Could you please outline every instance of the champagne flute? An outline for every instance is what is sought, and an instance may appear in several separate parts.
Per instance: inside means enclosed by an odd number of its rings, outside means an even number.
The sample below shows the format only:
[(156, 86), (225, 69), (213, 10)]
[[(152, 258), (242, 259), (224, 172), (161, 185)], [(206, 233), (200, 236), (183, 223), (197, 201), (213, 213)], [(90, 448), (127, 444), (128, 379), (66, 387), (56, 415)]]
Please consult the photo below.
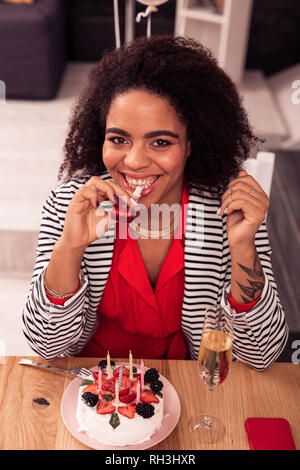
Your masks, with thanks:
[[(228, 306), (224, 308), (220, 305), (216, 304), (211, 306), (206, 309), (198, 358), (198, 366), (200, 376), (204, 382), (208, 386), (210, 402), (212, 398), (212, 393), (216, 386), (220, 385), (227, 377), (232, 357), (232, 351), (234, 324), (234, 310)], [(217, 417), (212, 416), (207, 412), (202, 413), (198, 413), (189, 420), (189, 429), (196, 438), (202, 442), (211, 443), (216, 442), (223, 438), (225, 433), (225, 427)]]

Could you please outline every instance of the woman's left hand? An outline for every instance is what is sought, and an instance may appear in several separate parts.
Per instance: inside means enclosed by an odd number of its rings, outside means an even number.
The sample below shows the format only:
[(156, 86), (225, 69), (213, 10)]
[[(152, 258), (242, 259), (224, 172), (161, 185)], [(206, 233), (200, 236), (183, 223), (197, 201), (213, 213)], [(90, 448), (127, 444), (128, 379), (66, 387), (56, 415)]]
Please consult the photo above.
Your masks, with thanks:
[(239, 173), (238, 177), (230, 181), (228, 188), (222, 197), (219, 215), (227, 214), (227, 234), (230, 249), (236, 249), (250, 246), (254, 244), (255, 235), (263, 221), (270, 204), (269, 198), (255, 179), (244, 170)]

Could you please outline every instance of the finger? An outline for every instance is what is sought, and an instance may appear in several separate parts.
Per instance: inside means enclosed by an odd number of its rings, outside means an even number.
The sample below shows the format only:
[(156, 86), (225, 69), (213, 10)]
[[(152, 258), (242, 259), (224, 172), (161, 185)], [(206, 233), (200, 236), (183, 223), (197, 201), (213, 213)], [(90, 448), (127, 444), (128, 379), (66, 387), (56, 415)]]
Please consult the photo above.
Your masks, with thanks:
[(226, 199), (224, 198), (230, 197), (233, 199), (238, 197), (239, 191), (242, 191), (250, 195), (255, 198), (262, 200), (264, 200), (265, 196), (266, 195), (259, 190), (259, 189), (255, 188), (255, 191), (251, 194), (250, 194), (252, 190), (253, 186), (254, 185), (250, 185), (246, 182), (242, 181), (238, 181), (238, 182), (229, 185), (228, 189), (226, 190), (222, 196), (222, 200)]
[(111, 217), (111, 212), (109, 212), (106, 217), (102, 218), (98, 223), (96, 227), (96, 233), (98, 238), (101, 238), (104, 234), (104, 233), (108, 231), (109, 228), (115, 225), (116, 225), (116, 221)]
[(237, 183), (238, 182), (243, 182), (248, 184), (252, 187), (251, 188), (254, 186), (259, 192), (264, 193), (264, 191), (259, 184), (253, 177), (253, 176), (248, 174), (245, 170), (241, 170), (243, 171), (239, 172), (238, 177), (231, 180), (229, 184), (229, 186), (233, 186), (232, 185)]
[(242, 210), (246, 217), (247, 217), (253, 221), (253, 223), (257, 223), (257, 222), (259, 218), (261, 222), (263, 221), (265, 216), (265, 212), (262, 208), (261, 206), (257, 206), (251, 201), (242, 199), (238, 199), (238, 200), (231, 201), (225, 209), (225, 214), (228, 215), (237, 210)]
[(77, 194), (77, 198), (78, 202), (89, 201), (92, 206), (96, 208), (97, 208), (98, 193), (97, 192), (94, 188), (85, 186), (84, 186), (80, 188)]
[(97, 176), (94, 176), (87, 182), (85, 186), (89, 188), (92, 188), (98, 192), (98, 195), (100, 195), (100, 199), (103, 200), (107, 197), (114, 205), (116, 202), (114, 198), (114, 191), (113, 187), (101, 178)]
[(130, 201), (130, 197), (137, 199), (134, 195), (127, 191), (122, 188), (112, 180), (108, 180), (104, 181), (99, 177), (93, 177), (86, 183), (90, 186), (93, 186), (97, 188), (102, 196), (107, 196), (114, 205), (119, 201), (115, 199), (115, 194), (118, 198), (123, 197), (126, 202), (127, 206), (131, 206), (134, 204)]
[(221, 206), (220, 207), (219, 215), (222, 215), (226, 213), (228, 214), (228, 210), (232, 203), (236, 201), (241, 205), (244, 202), (250, 203), (255, 207), (259, 209), (259, 210), (264, 208), (263, 207), (262, 202), (255, 198), (251, 195), (241, 190), (239, 190), (234, 193), (234, 198), (231, 197), (231, 195), (227, 196), (222, 202)]
[(96, 216), (99, 217), (107, 216), (108, 214), (107, 210), (106, 212), (105, 209), (100, 205), (98, 205), (96, 212)]
[(136, 200), (140, 199), (132, 193), (134, 192), (126, 191), (126, 190), (122, 188), (112, 180), (109, 180), (108, 183), (109, 184), (114, 188), (115, 194), (119, 197), (117, 198), (124, 197), (128, 206), (132, 206), (134, 205), (130, 200), (131, 197), (135, 199)]
[(240, 181), (245, 182), (252, 186), (255, 186), (255, 188), (261, 190), (262, 193), (263, 191), (261, 187), (258, 182), (254, 178), (252, 175), (248, 174), (246, 170), (241, 170), (243, 171), (239, 172), (238, 177), (235, 178), (230, 181), (229, 185), (235, 184), (236, 182)]

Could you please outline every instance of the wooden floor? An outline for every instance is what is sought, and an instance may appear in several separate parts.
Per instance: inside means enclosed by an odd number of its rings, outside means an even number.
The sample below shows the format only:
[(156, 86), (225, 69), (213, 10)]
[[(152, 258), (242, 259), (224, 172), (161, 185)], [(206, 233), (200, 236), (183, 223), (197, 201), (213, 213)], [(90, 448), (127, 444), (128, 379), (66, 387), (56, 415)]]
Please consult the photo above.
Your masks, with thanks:
[(284, 355), (286, 360), (289, 360), (292, 353), (292, 344), (295, 339), (300, 340), (300, 225), (300, 151), (276, 151), (276, 156), (270, 200), (270, 206), (267, 221), (268, 229), (272, 251), (272, 261), (274, 274), (277, 282), (279, 296), (285, 312), (290, 331), (290, 338)]

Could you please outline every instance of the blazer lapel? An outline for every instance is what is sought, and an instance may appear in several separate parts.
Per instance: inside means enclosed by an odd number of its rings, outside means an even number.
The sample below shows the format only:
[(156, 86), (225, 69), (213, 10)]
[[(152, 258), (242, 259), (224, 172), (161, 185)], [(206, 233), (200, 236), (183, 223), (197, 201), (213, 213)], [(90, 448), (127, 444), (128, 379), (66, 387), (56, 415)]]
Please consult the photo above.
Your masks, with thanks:
[(216, 212), (218, 205), (218, 201), (212, 203), (210, 208), (209, 204), (199, 196), (190, 194), (189, 198), (185, 231), (184, 261), (185, 265), (185, 277), (184, 296), (182, 310), (182, 328), (188, 343), (191, 358), (196, 360), (198, 356), (205, 311), (208, 306), (218, 302), (218, 288), (213, 286), (213, 280), (215, 277), (215, 284), (219, 287), (220, 272), (222, 268), (223, 234), (223, 230), (222, 219), (216, 221)]

